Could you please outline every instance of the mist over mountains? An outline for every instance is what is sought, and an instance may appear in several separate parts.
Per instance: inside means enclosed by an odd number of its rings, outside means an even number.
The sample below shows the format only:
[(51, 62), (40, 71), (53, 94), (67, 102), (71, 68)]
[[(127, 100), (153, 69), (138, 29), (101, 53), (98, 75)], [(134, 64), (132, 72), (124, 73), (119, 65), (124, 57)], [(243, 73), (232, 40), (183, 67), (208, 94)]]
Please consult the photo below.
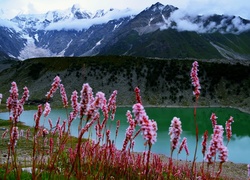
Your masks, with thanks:
[(157, 3), (138, 13), (130, 9), (118, 10), (119, 9), (100, 10), (92, 12), (82, 9), (78, 6), (74, 5), (70, 8), (63, 11), (50, 11), (44, 14), (35, 15), (18, 15), (11, 20), (0, 19), (0, 59), (12, 58), (25, 59), (36, 57), (71, 56), (120, 55), (167, 58), (206, 58), (204, 59), (218, 58), (250, 60), (250, 20), (244, 19), (238, 16), (230, 15), (191, 15), (174, 6)]

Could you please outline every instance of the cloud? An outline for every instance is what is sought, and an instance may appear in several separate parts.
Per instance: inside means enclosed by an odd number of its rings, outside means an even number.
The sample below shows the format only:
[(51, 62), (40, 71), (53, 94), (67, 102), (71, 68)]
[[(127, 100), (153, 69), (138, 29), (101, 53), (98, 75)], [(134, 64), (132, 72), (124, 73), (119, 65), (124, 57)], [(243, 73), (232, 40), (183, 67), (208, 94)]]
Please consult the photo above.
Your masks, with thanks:
[[(220, 32), (221, 33), (232, 33), (237, 34), (250, 30), (250, 22), (246, 23), (243, 22), (243, 19), (238, 16), (221, 16), (221, 21), (220, 21), (216, 18), (213, 20), (211, 17), (214, 15), (203, 15), (198, 17), (197, 14), (191, 14), (188, 12), (179, 9), (173, 12), (172, 12), (169, 18), (164, 20), (164, 24), (161, 24), (160, 30), (163, 30), (171, 28), (175, 29), (179, 31), (194, 31), (198, 33), (212, 33), (216, 31)], [(209, 23), (207, 22), (210, 21)]]
[(60, 9), (61, 10), (69, 8), (73, 6), (73, 4), (80, 4), (82, 8), (91, 11), (95, 11), (99, 9), (105, 9), (114, 8), (119, 9), (130, 8), (138, 10), (142, 10), (146, 8), (159, 1), (161, 3), (165, 5), (173, 5), (179, 8), (187, 11), (191, 14), (204, 14), (202, 15), (211, 14), (232, 14), (243, 17), (243, 18), (250, 19), (250, 12), (249, 14), (250, 5), (249, 0), (237, 0), (239, 1), (231, 0), (145, 0), (107, 0), (103, 1), (97, 0), (61, 0), (37, 0), (33, 1), (29, 0), (0, 0), (0, 9), (2, 9), (7, 13), (9, 18), (12, 18), (19, 13), (32, 13), (30, 14), (39, 13), (46, 13), (47, 11), (56, 10)]
[(232, 21), (232, 23), (235, 29), (236, 29), (236, 33), (240, 33), (245, 31), (250, 30), (250, 23), (246, 24), (243, 23), (242, 19), (238, 18), (240, 17), (235, 17)]
[[(148, 1), (142, 0), (107, 0), (103, 1), (97, 0), (90, 0), (92, 1), (86, 0), (52, 0), (54, 1), (48, 0), (37, 0), (33, 1), (29, 0), (0, 0), (0, 9), (2, 9), (6, 12), (5, 15), (6, 18), (10, 19), (14, 17), (18, 14), (20, 13), (29, 14), (38, 14), (45, 13), (49, 11), (58, 10), (64, 10), (68, 8), (70, 8), (75, 4), (79, 4), (82, 8), (92, 12), (101, 9), (107, 10), (111, 8), (120, 9), (130, 8), (139, 11), (141, 11), (147, 7), (148, 7), (157, 2), (157, 0), (146, 0)], [(166, 0), (158, 0), (164, 4), (165, 4)]]
[[(192, 15), (188, 15), (187, 12), (186, 12), (182, 10), (175, 10), (168, 19), (168, 23), (167, 21), (168, 26), (165, 27), (165, 29), (167, 28), (171, 28), (175, 29), (179, 31), (192, 31), (201, 32), (205, 31), (202, 29), (204, 28), (202, 23), (200, 22), (194, 22), (196, 16)], [(173, 24), (170, 22), (174, 22), (175, 25), (174, 26), (170, 25)]]
[(58, 30), (58, 31), (63, 29), (66, 30), (75, 30), (79, 31), (84, 29), (88, 29), (90, 26), (100, 24), (106, 23), (111, 20), (118, 19), (124, 17), (132, 16), (138, 13), (129, 9), (121, 10), (115, 10), (117, 9), (110, 11), (102, 17), (89, 19), (66, 19), (66, 20), (53, 23), (52, 23), (45, 28), (45, 30)]
[(185, 0), (187, 1), (186, 5), (181, 8), (184, 9), (190, 13), (190, 14), (194, 14), (207, 15), (216, 14), (233, 15), (240, 16), (243, 18), (250, 19), (249, 8), (250, 10), (250, 5), (249, 0), (237, 0), (239, 1), (231, 0)]
[(4, 19), (0, 19), (0, 27), (6, 27), (12, 29), (13, 29), (18, 32), (22, 30), (17, 26), (17, 24), (8, 20)]
[[(232, 21), (232, 25), (228, 26), (225, 19), (218, 23), (213, 21), (208, 24), (204, 25), (204, 23), (207, 19), (208, 15), (219, 14), (235, 15), (250, 19), (249, 8), (250, 10), (250, 5), (249, 0), (239, 0), (236, 4), (234, 0), (192, 0), (159, 0), (163, 5), (171, 4), (180, 8), (172, 14), (170, 18), (165, 20), (165, 23), (159, 25), (161, 30), (167, 29), (172, 26), (172, 21), (176, 22), (176, 26), (172, 27), (180, 31), (195, 31), (200, 33), (209, 32), (213, 32), (219, 29), (223, 34), (233, 30), (236, 34), (250, 29), (249, 24), (244, 24), (240, 18), (234, 18)], [(74, 0), (70, 1), (62, 0), (56, 0), (52, 1), (48, 0), (39, 0), (35, 1), (21, 0), (1, 0), (0, 3), (1, 9), (5, 8), (1, 14), (1, 19), (6, 13), (6, 7), (12, 7), (10, 12), (34, 13), (40, 11), (47, 12), (50, 10), (62, 9), (68, 11), (64, 9), (71, 8), (73, 4), (78, 4), (81, 9), (93, 10), (94, 9), (106, 9), (113, 7), (124, 10), (117, 10), (111, 11), (104, 16), (99, 18), (85, 19), (81, 19), (67, 18), (63, 21), (50, 23), (46, 28), (46, 30), (71, 30), (73, 29), (78, 30), (86, 29), (93, 25), (105, 23), (111, 20), (133, 15), (137, 14), (142, 10), (159, 1), (157, 0), (136, 0), (138, 1), (130, 0), (119, 0), (121, 1), (113, 0), (102, 1), (96, 0), (91, 1), (83, 0)], [(3, 20), (1, 20), (0, 25), (8, 27), (16, 28), (16, 25)], [(202, 15), (200, 21), (197, 21), (196, 14)], [(36, 28), (41, 29), (45, 28), (42, 23)], [(130, 9), (123, 9), (126, 7), (130, 7)]]

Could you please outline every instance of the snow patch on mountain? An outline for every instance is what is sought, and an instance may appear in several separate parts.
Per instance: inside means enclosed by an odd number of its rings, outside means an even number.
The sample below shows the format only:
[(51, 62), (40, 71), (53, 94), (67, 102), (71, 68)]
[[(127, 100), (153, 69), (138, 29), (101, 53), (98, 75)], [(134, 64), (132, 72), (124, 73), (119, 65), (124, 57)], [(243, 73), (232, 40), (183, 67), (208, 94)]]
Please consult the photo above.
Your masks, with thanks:
[(23, 60), (31, 58), (44, 57), (50, 57), (54, 55), (49, 49), (47, 49), (36, 47), (35, 42), (34, 44), (34, 39), (31, 37), (27, 35), (24, 35), (24, 38), (27, 39), (27, 43), (24, 49), (21, 50), (18, 59)]
[(70, 45), (73, 41), (72, 38), (68, 44), (67, 44), (66, 48), (56, 55), (59, 56), (63, 57), (66, 51)]
[(39, 38), (38, 34), (35, 34), (34, 37), (35, 41), (37, 41), (38, 43), (39, 39), (38, 36)]
[(89, 50), (81, 55), (82, 56), (92, 56), (97, 54), (99, 52), (94, 52), (94, 51), (96, 47), (101, 45), (101, 42), (105, 39), (103, 38), (97, 42), (96, 43), (94, 47), (93, 47)]
[(112, 31), (113, 32), (117, 29), (122, 25), (123, 21), (119, 23), (120, 24), (115, 25)]

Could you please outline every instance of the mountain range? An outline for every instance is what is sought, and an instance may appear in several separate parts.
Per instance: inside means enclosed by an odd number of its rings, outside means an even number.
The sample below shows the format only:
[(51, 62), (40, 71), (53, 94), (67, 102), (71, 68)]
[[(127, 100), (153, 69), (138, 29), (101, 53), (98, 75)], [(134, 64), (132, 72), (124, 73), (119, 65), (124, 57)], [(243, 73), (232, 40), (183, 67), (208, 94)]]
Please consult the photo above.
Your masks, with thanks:
[(156, 3), (140, 12), (136, 12), (130, 9), (118, 10), (119, 9), (99, 10), (93, 13), (82, 9), (78, 6), (74, 5), (70, 8), (63, 11), (50, 11), (44, 14), (35, 14), (31, 15), (23, 14), (15, 16), (13, 19), (0, 19), (0, 59), (5, 59), (12, 58), (22, 60), (37, 57), (72, 57), (103, 55), (119, 55), (136, 56), (160, 58), (182, 58), (215, 59), (227, 59), (250, 60), (250, 20), (244, 19), (238, 16), (230, 15), (191, 15), (171, 5), (164, 5), (160, 3)]

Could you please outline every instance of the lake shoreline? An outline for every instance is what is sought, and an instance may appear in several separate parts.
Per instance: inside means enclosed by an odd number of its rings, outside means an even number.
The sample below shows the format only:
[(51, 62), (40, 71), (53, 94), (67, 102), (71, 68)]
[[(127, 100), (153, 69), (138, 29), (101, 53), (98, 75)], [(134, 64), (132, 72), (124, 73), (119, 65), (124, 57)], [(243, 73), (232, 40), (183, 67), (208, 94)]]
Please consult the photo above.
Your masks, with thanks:
[[(202, 106), (200, 105), (196, 107), (197, 109), (202, 108), (229, 108), (236, 109), (244, 113), (250, 114), (250, 108), (249, 110), (241, 107), (233, 106), (214, 105), (206, 106)], [(148, 105), (142, 105), (146, 108), (151, 108), (149, 107), (156, 108), (194, 108), (194, 106), (189, 106), (173, 105), (152, 105), (146, 104)], [(8, 112), (8, 110), (6, 108), (2, 108), (7, 106), (3, 103), (1, 104), (0, 105), (0, 113), (3, 112)], [(133, 105), (117, 105), (117, 107), (122, 107), (120, 108), (127, 107), (131, 107), (131, 109)], [(63, 109), (65, 108), (58, 106), (54, 106), (56, 107), (50, 106), (54, 109)], [(29, 110), (37, 110), (37, 106), (33, 105), (33, 107), (28, 109)], [(24, 105), (27, 106), (31, 106), (29, 105)], [(24, 110), (27, 110), (25, 107)]]
[[(200, 106), (196, 107), (197, 109), (202, 108), (229, 108), (236, 109), (244, 113), (250, 114), (250, 111), (240, 107), (228, 106), (216, 105), (212, 105), (210, 106)], [(146, 108), (196, 108), (193, 106), (181, 106), (175, 105), (177, 106), (173, 105), (142, 105)], [(117, 105), (117, 107), (132, 107), (132, 105)]]

